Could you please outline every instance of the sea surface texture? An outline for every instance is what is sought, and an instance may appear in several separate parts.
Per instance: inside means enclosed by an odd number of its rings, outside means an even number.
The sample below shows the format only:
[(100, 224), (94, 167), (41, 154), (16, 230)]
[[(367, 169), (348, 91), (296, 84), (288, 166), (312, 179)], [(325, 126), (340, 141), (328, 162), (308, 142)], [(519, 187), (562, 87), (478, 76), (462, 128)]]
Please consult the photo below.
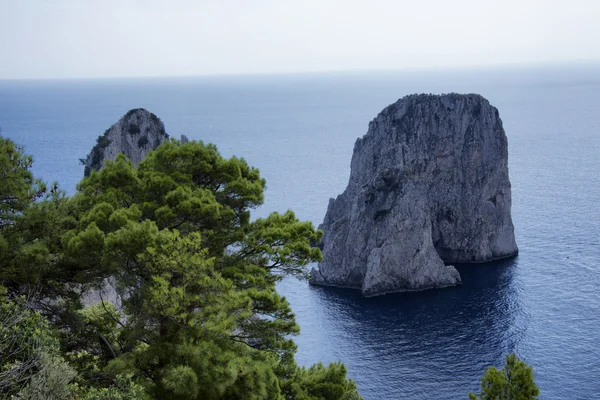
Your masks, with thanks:
[(348, 181), (352, 151), (356, 138), (366, 134), (368, 124), (385, 106), (410, 93), (478, 92), (499, 110), (509, 142), (509, 173), (512, 186), (512, 212), (519, 257), (490, 264), (458, 266), (464, 284), (454, 288), (363, 298), (357, 291), (308, 286), (306, 282), (286, 278), (278, 287), (291, 303), (302, 330), (296, 341), (299, 346), (297, 358), (301, 365), (339, 360), (345, 363), (365, 399), (465, 399), (469, 391), (477, 390), (483, 370), (490, 365), (502, 366), (507, 353), (515, 352), (533, 367), (543, 399), (590, 399), (600, 394), (600, 68), (589, 66), (407, 73), (326, 74), (316, 75), (84, 81), (0, 81), (0, 133), (23, 145), (35, 157), (33, 173), (47, 181), (56, 181), (71, 195), (84, 172), (78, 158), (84, 158), (99, 136), (131, 108), (143, 107), (159, 116), (172, 136), (186, 135), (191, 139), (214, 143), (225, 156), (238, 155), (259, 169), (267, 180), (266, 203), (253, 214), (262, 217), (273, 211), (294, 210), (299, 218), (318, 224), (323, 221), (329, 198), (342, 193)]

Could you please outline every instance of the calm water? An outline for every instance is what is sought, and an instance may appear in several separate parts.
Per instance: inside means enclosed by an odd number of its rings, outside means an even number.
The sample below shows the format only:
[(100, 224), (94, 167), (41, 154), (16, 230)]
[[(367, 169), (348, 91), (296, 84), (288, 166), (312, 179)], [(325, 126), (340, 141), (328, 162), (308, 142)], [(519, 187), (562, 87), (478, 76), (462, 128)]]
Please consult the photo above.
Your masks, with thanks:
[(291, 303), (302, 330), (297, 358), (301, 364), (342, 360), (366, 399), (464, 399), (469, 390), (475, 390), (486, 365), (501, 365), (506, 354), (515, 351), (533, 366), (544, 399), (600, 399), (600, 161), (600, 67), (579, 68), (405, 73), (135, 80), (27, 82), (0, 82), (0, 126), (3, 134), (20, 143), (35, 157), (34, 172), (47, 181), (56, 181), (71, 194), (84, 171), (77, 161), (90, 150), (98, 136), (130, 108), (146, 107), (163, 119), (169, 133), (216, 144), (224, 156), (239, 155), (261, 170), (268, 183), (265, 205), (254, 214), (261, 217), (274, 210), (294, 209), (299, 218), (320, 224), (329, 199), (345, 189), (354, 140), (366, 132), (368, 122), (385, 106), (409, 93), (478, 92), (499, 109), (509, 140), (509, 163), (513, 194), (513, 216), (520, 253), (517, 259), (486, 265), (459, 266), (464, 285), (456, 288), (364, 299), (355, 291), (313, 287), (295, 280), (285, 280), (279, 287)]

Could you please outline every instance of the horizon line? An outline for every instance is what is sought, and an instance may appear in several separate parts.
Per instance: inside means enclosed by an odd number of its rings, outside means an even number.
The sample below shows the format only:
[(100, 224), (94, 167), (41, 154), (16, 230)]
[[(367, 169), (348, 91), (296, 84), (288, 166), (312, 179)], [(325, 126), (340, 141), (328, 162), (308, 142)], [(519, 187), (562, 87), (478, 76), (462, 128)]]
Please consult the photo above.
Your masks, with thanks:
[(337, 69), (287, 71), (283, 72), (252, 72), (210, 73), (163, 75), (130, 75), (96, 76), (48, 77), (18, 77), (0, 78), (0, 82), (32, 81), (74, 81), (142, 79), (178, 79), (201, 78), (221, 78), (266, 77), (302, 76), (319, 75), (333, 75), (379, 73), (456, 72), (474, 70), (500, 70), (563, 67), (600, 67), (600, 59), (579, 59), (577, 60), (564, 60), (521, 62), (486, 64), (439, 66), (435, 65), (430, 66), (395, 68)]

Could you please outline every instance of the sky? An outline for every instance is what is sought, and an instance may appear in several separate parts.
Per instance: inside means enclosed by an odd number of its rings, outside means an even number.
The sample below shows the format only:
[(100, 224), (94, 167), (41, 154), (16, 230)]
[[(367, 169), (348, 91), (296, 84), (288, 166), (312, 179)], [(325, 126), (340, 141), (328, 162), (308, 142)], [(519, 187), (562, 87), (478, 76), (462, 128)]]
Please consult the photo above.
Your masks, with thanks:
[(322, 71), (387, 70), (469, 67), (496, 65), (600, 60), (600, 0), (306, 0), (0, 0), (0, 79), (41, 78), (78, 78), (315, 72)]

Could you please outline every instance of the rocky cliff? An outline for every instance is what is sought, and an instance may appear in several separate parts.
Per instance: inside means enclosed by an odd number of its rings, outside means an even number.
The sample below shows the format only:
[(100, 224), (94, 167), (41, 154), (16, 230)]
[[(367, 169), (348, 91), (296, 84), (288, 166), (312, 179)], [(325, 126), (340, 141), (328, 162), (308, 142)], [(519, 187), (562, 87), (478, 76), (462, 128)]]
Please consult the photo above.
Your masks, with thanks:
[(117, 154), (122, 153), (126, 155), (132, 162), (135, 167), (143, 160), (150, 150), (153, 150), (169, 137), (161, 120), (154, 114), (144, 109), (140, 108), (130, 110), (118, 121), (98, 137), (96, 144), (86, 158), (85, 161), (84, 176), (88, 176), (92, 170), (97, 170), (101, 168), (106, 159), (114, 160)]
[(414, 95), (408, 96), (387, 107), (370, 123), (367, 134), (355, 142), (348, 187), (335, 200), (331, 199), (321, 229), (325, 232), (321, 244), (324, 260), (312, 273), (311, 283), (356, 288), (366, 296), (402, 291), (417, 290), (455, 285), (461, 282), (458, 270), (444, 263), (461, 263), (484, 262), (518, 254), (511, 217), (511, 188), (508, 175), (508, 158), (507, 141), (498, 110), (480, 95), (447, 94), (443, 95)]

